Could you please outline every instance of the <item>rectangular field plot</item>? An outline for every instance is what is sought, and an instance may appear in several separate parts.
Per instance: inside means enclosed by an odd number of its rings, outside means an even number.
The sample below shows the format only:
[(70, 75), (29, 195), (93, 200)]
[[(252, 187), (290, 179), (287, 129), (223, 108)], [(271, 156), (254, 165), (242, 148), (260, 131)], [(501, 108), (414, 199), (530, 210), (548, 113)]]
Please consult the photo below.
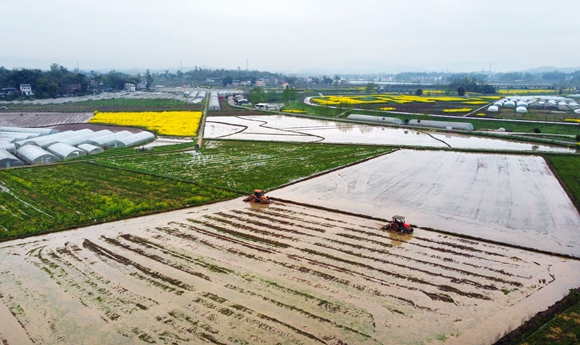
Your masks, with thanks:
[[(399, 236), (380, 231), (380, 222), (277, 201), (266, 207), (249, 205), (237, 199), (228, 202), (107, 224), (31, 239), (3, 243), (0, 247), (0, 259), (3, 265), (0, 281), (0, 338), (10, 344), (102, 343), (113, 344), (141, 343), (172, 344), (204, 343), (223, 344), (373, 344), (428, 343), (443, 339), (448, 343), (492, 343), (496, 337), (563, 296), (578, 280), (579, 262), (438, 234), (417, 228), (414, 235)], [(8, 329), (6, 325), (19, 325), (18, 329)]]
[(217, 201), (237, 197), (238, 193), (157, 176), (87, 163), (74, 163), (6, 170), (0, 171), (0, 239), (5, 239), (113, 220), (158, 211)]
[(580, 257), (580, 215), (542, 157), (492, 154), (460, 153), (454, 152), (401, 150), (378, 158), (274, 191), (269, 195), (288, 200), (388, 219), (396, 214), (404, 215), (410, 223), (429, 228), (555, 253)]
[(576, 149), (533, 143), (527, 143), (502, 139), (477, 137), (452, 133), (446, 133), (428, 132), (428, 128), (416, 127), (414, 129), (367, 125), (321, 119), (302, 118), (289, 116), (269, 115), (270, 116), (211, 117), (207, 118), (204, 134), (204, 138), (216, 138), (246, 140), (255, 140), (285, 142), (310, 142), (317, 141), (326, 143), (353, 144), (388, 145), (412, 147), (423, 147), (476, 149), (495, 150), (531, 151), (565, 152), (574, 153)]

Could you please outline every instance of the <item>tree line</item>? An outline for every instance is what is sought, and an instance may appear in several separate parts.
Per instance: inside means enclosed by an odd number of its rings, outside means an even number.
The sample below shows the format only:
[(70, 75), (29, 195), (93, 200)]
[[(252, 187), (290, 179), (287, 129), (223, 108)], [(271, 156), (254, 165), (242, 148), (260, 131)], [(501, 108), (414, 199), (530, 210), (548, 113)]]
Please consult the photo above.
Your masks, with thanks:
[[(76, 69), (72, 71), (63, 66), (55, 63), (51, 65), (49, 70), (45, 71), (38, 69), (27, 69), (25, 68), (9, 70), (0, 65), (0, 88), (4, 89), (13, 88), (19, 90), (20, 84), (30, 84), (36, 98), (54, 98), (65, 93), (79, 96), (109, 88), (113, 90), (118, 90), (123, 89), (125, 83), (137, 83), (141, 80), (141, 76), (134, 76), (119, 72), (113, 70), (106, 74), (100, 74), (93, 71), (87, 74), (81, 72)], [(4, 95), (8, 98), (15, 98), (19, 96), (17, 93), (12, 95)]]

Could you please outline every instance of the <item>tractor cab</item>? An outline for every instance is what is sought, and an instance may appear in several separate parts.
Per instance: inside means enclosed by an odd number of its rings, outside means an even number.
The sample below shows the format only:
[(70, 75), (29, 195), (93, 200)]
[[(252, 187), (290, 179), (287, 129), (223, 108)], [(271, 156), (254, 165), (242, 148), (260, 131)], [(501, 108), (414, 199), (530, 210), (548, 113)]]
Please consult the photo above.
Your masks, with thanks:
[(400, 227), (404, 225), (402, 224), (405, 224), (405, 218), (404, 216), (396, 215), (392, 217), (392, 222), (394, 222), (400, 226)]
[(258, 189), (257, 188), (251, 196), (243, 200), (255, 203), (268, 204), (271, 202), (269, 198), (265, 195), (264, 191)]
[(398, 215), (394, 215), (391, 222), (387, 224), (382, 227), (383, 230), (394, 231), (398, 231), (403, 233), (407, 233), (409, 234), (413, 232), (414, 230), (410, 224), (405, 222), (405, 217), (403, 216)]

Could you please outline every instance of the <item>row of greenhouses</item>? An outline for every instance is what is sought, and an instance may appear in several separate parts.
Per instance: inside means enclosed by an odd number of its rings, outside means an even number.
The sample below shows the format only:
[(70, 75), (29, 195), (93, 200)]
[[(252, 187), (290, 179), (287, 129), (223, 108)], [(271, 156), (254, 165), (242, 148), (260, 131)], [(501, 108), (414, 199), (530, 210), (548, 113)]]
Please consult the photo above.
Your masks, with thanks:
[(71, 159), (88, 155), (97, 154), (111, 148), (121, 148), (142, 145), (155, 139), (155, 134), (145, 131), (134, 134), (128, 131), (113, 132), (109, 130), (94, 131), (89, 129), (73, 130), (59, 132), (53, 129), (33, 128), (0, 127), (0, 168), (5, 168), (23, 165), (46, 164), (52, 163), (62, 160)]
[(575, 113), (580, 113), (580, 107), (579, 103), (572, 99), (558, 96), (547, 96), (543, 97), (531, 96), (522, 96), (515, 98), (505, 98), (498, 101), (488, 107), (487, 111), (492, 112), (497, 112), (502, 108), (514, 109), (518, 112), (524, 113), (528, 111), (528, 109), (547, 110), (556, 111), (571, 111)]
[(463, 122), (436, 121), (432, 120), (410, 120), (405, 122), (397, 118), (358, 114), (350, 114), (347, 118), (350, 120), (385, 124), (390, 125), (401, 125), (421, 127), (426, 127), (447, 130), (459, 130), (470, 131), (475, 129), (471, 123)]

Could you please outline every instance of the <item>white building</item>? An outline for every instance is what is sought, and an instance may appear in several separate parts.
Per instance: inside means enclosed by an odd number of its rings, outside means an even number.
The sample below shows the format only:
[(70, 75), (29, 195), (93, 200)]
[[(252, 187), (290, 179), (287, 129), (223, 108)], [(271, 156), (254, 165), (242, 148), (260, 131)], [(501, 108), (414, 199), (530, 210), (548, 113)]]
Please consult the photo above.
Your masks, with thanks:
[(20, 91), (21, 95), (27, 96), (31, 96), (34, 95), (32, 91), (31, 86), (30, 84), (20, 84)]
[(124, 90), (128, 92), (135, 92), (136, 90), (136, 85), (132, 83), (125, 83), (124, 86)]

